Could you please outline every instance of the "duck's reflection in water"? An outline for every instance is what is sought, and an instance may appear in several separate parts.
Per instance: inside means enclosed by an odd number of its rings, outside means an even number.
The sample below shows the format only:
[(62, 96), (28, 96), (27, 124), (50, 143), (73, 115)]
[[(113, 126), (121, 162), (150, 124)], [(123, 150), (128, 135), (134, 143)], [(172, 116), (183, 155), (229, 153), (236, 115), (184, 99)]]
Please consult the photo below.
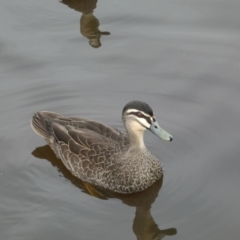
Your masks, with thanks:
[(176, 235), (177, 231), (175, 228), (160, 230), (158, 226), (155, 222), (151, 214), (151, 206), (157, 197), (162, 185), (163, 178), (162, 178), (145, 191), (138, 193), (127, 195), (120, 194), (105, 190), (94, 187), (88, 184), (83, 182), (79, 179), (73, 176), (65, 167), (62, 163), (61, 160), (57, 159), (55, 155), (48, 145), (44, 145), (46, 146), (36, 148), (32, 153), (35, 157), (48, 160), (52, 165), (57, 167), (64, 177), (68, 179), (76, 186), (85, 192), (89, 194), (102, 199), (117, 198), (121, 200), (125, 204), (129, 206), (136, 207), (136, 211), (135, 216), (133, 223), (133, 230), (138, 240), (159, 240), (166, 236)]
[(80, 31), (82, 35), (86, 37), (89, 41), (89, 43), (92, 47), (97, 48), (101, 47), (101, 43), (100, 39), (102, 35), (110, 35), (110, 32), (104, 31), (100, 31), (99, 29), (99, 25), (100, 25), (99, 21), (93, 14), (93, 10), (96, 8), (97, 0), (63, 0), (59, 2), (62, 3), (75, 10), (82, 13), (82, 15), (80, 19)]

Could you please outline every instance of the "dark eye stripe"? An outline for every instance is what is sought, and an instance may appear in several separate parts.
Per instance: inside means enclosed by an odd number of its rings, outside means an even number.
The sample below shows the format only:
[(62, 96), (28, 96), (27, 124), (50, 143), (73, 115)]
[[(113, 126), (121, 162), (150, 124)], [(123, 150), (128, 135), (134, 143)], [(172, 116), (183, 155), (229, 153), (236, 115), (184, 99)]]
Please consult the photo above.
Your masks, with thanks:
[(141, 117), (138, 116), (138, 112), (130, 112), (126, 114), (129, 115), (134, 115), (140, 118), (144, 118), (149, 124), (151, 124), (151, 120), (150, 117), (148, 117), (144, 115)]

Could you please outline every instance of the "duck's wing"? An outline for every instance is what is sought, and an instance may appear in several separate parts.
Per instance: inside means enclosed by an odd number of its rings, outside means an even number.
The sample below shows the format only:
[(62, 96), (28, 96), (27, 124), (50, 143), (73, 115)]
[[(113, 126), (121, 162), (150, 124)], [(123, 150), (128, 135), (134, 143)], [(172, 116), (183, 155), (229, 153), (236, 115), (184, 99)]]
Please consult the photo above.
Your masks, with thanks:
[(64, 117), (56, 113), (52, 112), (42, 111), (43, 112), (39, 112), (35, 113), (32, 119), (31, 124), (34, 131), (39, 135), (47, 139), (48, 138), (52, 135), (52, 123), (57, 123), (63, 126), (73, 126), (77, 129), (83, 129), (90, 130), (94, 133), (98, 134), (118, 143), (123, 142), (124, 142), (124, 145), (129, 143), (129, 141), (127, 135), (121, 131), (112, 127), (111, 127), (99, 122), (81, 118), (72, 118)]
[(118, 130), (110, 127), (101, 123), (77, 118), (67, 118), (48, 112), (39, 112), (34, 115), (32, 122), (33, 129), (40, 135), (45, 138), (58, 157), (61, 158), (66, 167), (75, 175), (79, 177), (83, 180), (85, 179), (89, 181), (91, 177), (95, 182), (96, 176), (101, 177), (98, 173), (102, 173), (103, 169), (107, 171), (111, 166), (119, 154), (127, 148), (129, 144), (128, 140), (125, 134)]
[(105, 136), (99, 134), (94, 131), (84, 128), (79, 128), (74, 126), (68, 125), (63, 126), (57, 123), (53, 123), (52, 127), (55, 138), (56, 143), (55, 144), (55, 151), (62, 160), (65, 166), (76, 176), (86, 181), (90, 182), (94, 184), (106, 177), (102, 174), (112, 171), (111, 166), (116, 165), (116, 160), (121, 154), (124, 149), (124, 142), (118, 143), (120, 142), (113, 141), (109, 138)]
[(115, 128), (109, 126), (105, 124), (99, 122), (81, 118), (70, 118), (71, 122), (72, 122), (73, 126), (75, 126), (82, 129), (82, 128), (90, 130), (96, 133), (100, 134), (100, 135), (117, 142), (124, 142), (127, 144), (129, 144), (129, 140), (126, 134), (123, 132)]

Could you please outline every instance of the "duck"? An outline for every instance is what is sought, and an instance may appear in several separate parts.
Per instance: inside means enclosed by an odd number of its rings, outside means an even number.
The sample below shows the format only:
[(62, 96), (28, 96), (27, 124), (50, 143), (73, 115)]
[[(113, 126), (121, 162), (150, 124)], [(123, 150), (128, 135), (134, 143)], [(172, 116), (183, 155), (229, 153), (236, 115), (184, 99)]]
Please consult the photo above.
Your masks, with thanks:
[(100, 122), (82, 118), (72, 117), (65, 117), (55, 112), (45, 111), (36, 112), (31, 119), (31, 126), (35, 133), (44, 138), (55, 154), (57, 158), (61, 159), (66, 168), (75, 176), (85, 182), (97, 187), (123, 194), (130, 194), (143, 191), (149, 187), (162, 177), (163, 173), (162, 163), (147, 149), (144, 143), (144, 133), (147, 129), (161, 139), (171, 142), (174, 137), (160, 127), (151, 107), (145, 102), (134, 100), (126, 104), (122, 111), (122, 120), (126, 131), (125, 133), (117, 129)]

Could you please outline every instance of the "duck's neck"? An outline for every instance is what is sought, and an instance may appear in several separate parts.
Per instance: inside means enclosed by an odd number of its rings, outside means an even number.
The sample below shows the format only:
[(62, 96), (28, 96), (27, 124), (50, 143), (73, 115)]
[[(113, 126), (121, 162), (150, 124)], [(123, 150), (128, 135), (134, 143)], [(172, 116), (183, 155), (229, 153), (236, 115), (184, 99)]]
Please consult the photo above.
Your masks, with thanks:
[(125, 125), (127, 132), (130, 144), (129, 149), (130, 150), (141, 150), (146, 149), (144, 142), (144, 131), (140, 130), (137, 130), (132, 127), (132, 125), (125, 124)]

